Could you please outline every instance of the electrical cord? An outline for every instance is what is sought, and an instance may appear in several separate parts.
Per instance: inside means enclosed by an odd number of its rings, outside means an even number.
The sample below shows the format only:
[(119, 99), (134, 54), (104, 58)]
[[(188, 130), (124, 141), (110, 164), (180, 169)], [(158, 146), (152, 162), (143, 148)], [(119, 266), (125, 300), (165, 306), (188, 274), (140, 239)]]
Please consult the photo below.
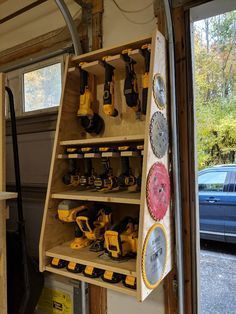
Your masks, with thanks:
[(151, 6), (153, 4), (151, 3), (143, 8), (142, 9), (132, 10), (127, 10), (120, 7), (116, 1), (117, 0), (112, 0), (113, 2), (121, 13), (126, 20), (133, 24), (139, 25), (143, 25), (151, 23), (155, 18), (156, 17), (152, 17), (152, 18), (148, 20), (143, 22), (139, 22), (135, 20), (132, 19), (125, 14), (130, 13), (138, 13), (145, 10)]
[(155, 17), (153, 17), (150, 19), (144, 22), (138, 22), (134, 20), (131, 19), (122, 12), (121, 12), (122, 14), (126, 19), (127, 20), (131, 23), (139, 25), (143, 25), (151, 23), (154, 19), (155, 21)]
[(146, 6), (142, 8), (135, 10), (127, 10), (120, 7), (120, 5), (115, 1), (117, 0), (112, 0), (113, 2), (120, 11), (124, 13), (138, 13), (143, 11), (147, 9), (153, 5), (153, 3), (152, 2)]

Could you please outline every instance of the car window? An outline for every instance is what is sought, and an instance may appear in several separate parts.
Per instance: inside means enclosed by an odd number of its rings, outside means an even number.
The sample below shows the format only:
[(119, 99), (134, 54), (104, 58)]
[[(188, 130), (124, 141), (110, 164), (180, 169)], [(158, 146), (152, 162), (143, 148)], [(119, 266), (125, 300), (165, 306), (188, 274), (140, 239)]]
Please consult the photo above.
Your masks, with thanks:
[(224, 189), (224, 184), (227, 174), (227, 172), (219, 171), (212, 172), (214, 171), (210, 172), (209, 172), (202, 174), (199, 175), (198, 180), (199, 191), (203, 191), (222, 192)]
[(229, 179), (228, 187), (228, 191), (231, 192), (236, 192), (236, 171), (232, 171), (234, 172), (231, 172), (230, 181)]

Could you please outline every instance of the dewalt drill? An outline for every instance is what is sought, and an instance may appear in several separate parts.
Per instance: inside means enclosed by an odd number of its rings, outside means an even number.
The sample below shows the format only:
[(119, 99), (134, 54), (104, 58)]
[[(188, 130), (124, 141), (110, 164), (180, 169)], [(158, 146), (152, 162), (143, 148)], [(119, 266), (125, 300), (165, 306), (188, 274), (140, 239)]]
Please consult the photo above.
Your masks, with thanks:
[(148, 96), (149, 78), (150, 59), (151, 52), (151, 46), (150, 44), (146, 44), (141, 47), (141, 48), (145, 63), (145, 72), (143, 76), (142, 77), (142, 108), (141, 110), (144, 115), (146, 115), (147, 101)]
[(106, 230), (110, 228), (111, 224), (111, 217), (112, 213), (110, 208), (104, 206), (99, 208), (93, 207), (80, 212), (79, 213), (76, 218), (76, 222), (83, 235), (88, 241), (88, 245), (92, 244), (89, 250), (97, 252), (104, 250), (104, 235)]
[(118, 115), (118, 111), (119, 110), (115, 109), (114, 100), (114, 67), (106, 62), (107, 57), (104, 57), (103, 59), (105, 71), (104, 93), (103, 96), (103, 110), (104, 114), (112, 117), (116, 117)]
[(113, 175), (113, 171), (111, 167), (110, 168), (110, 163), (108, 158), (102, 158), (102, 160), (103, 172), (98, 176), (96, 178), (94, 182), (95, 187), (98, 191), (103, 192), (108, 192), (118, 188), (117, 179), (118, 178)]
[(92, 110), (93, 96), (88, 84), (88, 73), (84, 70), (82, 68), (83, 63), (80, 63), (80, 68), (79, 66), (80, 74), (80, 101), (79, 108), (77, 114), (77, 115), (81, 120), (81, 124), (83, 128), (84, 128), (86, 132), (91, 133), (99, 134), (102, 130), (104, 125), (104, 122), (102, 118), (96, 113)]
[(95, 171), (94, 173), (94, 168), (92, 166), (92, 160), (89, 158), (85, 158), (84, 161), (84, 171), (83, 175), (80, 175), (80, 186), (88, 188), (92, 188), (94, 187), (94, 183), (96, 176)]
[(127, 105), (133, 109), (137, 114), (140, 112), (140, 104), (138, 90), (137, 79), (136, 74), (134, 70), (134, 64), (136, 63), (133, 59), (129, 57), (129, 53), (130, 49), (127, 49), (122, 51), (122, 53), (125, 63), (126, 74), (125, 78), (124, 87), (124, 97), (125, 95)]
[(80, 177), (79, 170), (77, 168), (77, 164), (75, 159), (69, 159), (69, 168), (67, 173), (63, 176), (62, 180), (65, 185), (76, 187), (79, 186), (80, 182)]
[(133, 257), (137, 254), (138, 231), (138, 223), (136, 219), (129, 217), (125, 217), (118, 223), (113, 225), (110, 230), (105, 231), (105, 246), (111, 258), (118, 260), (129, 257)]
[(120, 189), (128, 188), (129, 187), (135, 185), (136, 181), (136, 179), (132, 172), (132, 169), (130, 168), (129, 161), (129, 157), (121, 157), (121, 161), (122, 169), (121, 173), (118, 177), (118, 184)]
[[(62, 222), (71, 223), (75, 222), (76, 220), (76, 215), (87, 208), (86, 206), (77, 206), (78, 203), (75, 201), (68, 200), (64, 200), (58, 204), (58, 217)], [(51, 266), (55, 268), (61, 268), (68, 267), (68, 262), (59, 258), (54, 257), (51, 261)], [(71, 248), (77, 248), (77, 244), (81, 246), (82, 237), (81, 231), (76, 227), (75, 234), (75, 240), (70, 244)]]

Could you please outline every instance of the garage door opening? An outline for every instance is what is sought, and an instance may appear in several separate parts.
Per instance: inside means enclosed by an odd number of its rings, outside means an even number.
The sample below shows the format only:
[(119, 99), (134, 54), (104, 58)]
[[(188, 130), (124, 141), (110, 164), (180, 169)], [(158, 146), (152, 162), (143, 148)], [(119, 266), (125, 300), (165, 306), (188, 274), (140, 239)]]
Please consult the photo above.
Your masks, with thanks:
[(199, 19), (193, 23), (194, 57), (194, 79), (196, 123), (196, 133), (198, 168), (198, 186), (201, 248), (200, 261), (201, 313), (205, 314), (214, 313), (235, 313), (236, 305), (236, 184), (236, 47), (236, 9), (221, 14), (213, 15), (203, 19)]

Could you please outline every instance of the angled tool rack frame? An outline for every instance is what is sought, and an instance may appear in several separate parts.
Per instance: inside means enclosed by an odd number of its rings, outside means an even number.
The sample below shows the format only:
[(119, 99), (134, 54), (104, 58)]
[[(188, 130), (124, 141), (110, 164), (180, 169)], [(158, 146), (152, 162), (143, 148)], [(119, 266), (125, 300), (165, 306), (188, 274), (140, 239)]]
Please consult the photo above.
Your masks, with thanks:
[(5, 143), (6, 139), (5, 134), (5, 75), (2, 73), (0, 73), (0, 313), (5, 314), (7, 313), (7, 277), (6, 254), (7, 256), (6, 247), (6, 221), (9, 216), (9, 210), (7, 204), (6, 205), (7, 200), (13, 199), (17, 198), (17, 194), (12, 192), (5, 192), (6, 184), (6, 147)]
[[(102, 49), (78, 56), (68, 58), (66, 63), (61, 102), (58, 118), (50, 171), (40, 242), (40, 271), (47, 271), (117, 291), (135, 297), (140, 301), (144, 300), (172, 269), (172, 240), (170, 186), (169, 181), (168, 141), (167, 92), (165, 87), (167, 79), (166, 42), (164, 36), (157, 30), (151, 38), (147, 38), (108, 49)], [(73, 224), (64, 223), (58, 219), (57, 205), (63, 200), (70, 200), (77, 201), (81, 205), (86, 202), (104, 203), (112, 208), (113, 215), (119, 218), (128, 215), (139, 216), (138, 246), (136, 258), (119, 261), (100, 258), (101, 253), (91, 252), (88, 247), (76, 250), (70, 247), (70, 243), (74, 238), (74, 228)], [(141, 169), (142, 175), (141, 190), (132, 194), (127, 191), (96, 192), (88, 190), (80, 190), (66, 186), (62, 183), (62, 178), (68, 168), (68, 159), (73, 158), (80, 160), (86, 159), (86, 155), (77, 154), (67, 155), (65, 151), (67, 147), (103, 146), (108, 145), (145, 145), (142, 152), (129, 152), (135, 168), (139, 168), (137, 160), (143, 160)], [(138, 119), (133, 109), (127, 106), (123, 92), (125, 72), (124, 62), (121, 56), (123, 50), (129, 48), (131, 57), (136, 61), (136, 69), (140, 94), (142, 93), (141, 84), (144, 67), (144, 59), (140, 52), (140, 47), (145, 44), (151, 44), (151, 56), (149, 74), (147, 109), (146, 115)], [(82, 64), (83, 69), (87, 71), (92, 79), (92, 90), (95, 100), (96, 112), (103, 118), (105, 127), (101, 133), (95, 136), (85, 132), (81, 126), (77, 115), (80, 93), (80, 73), (77, 67)], [(135, 289), (128, 288), (121, 283), (114, 283), (106, 282), (99, 278), (89, 278), (80, 273), (69, 272), (64, 268), (59, 269), (52, 267), (50, 263), (52, 258), (56, 258), (124, 275), (135, 277), (137, 284)], [(106, 55), (115, 69), (115, 103), (119, 112), (117, 117), (105, 116), (102, 109), (103, 103), (104, 71), (102, 60)], [(120, 162), (115, 153), (102, 154), (88, 154), (87, 157), (96, 159), (95, 163), (101, 157), (108, 156), (114, 165)], [(156, 121), (154, 116), (159, 113), (166, 122), (167, 130), (159, 129), (164, 125), (158, 120)], [(164, 141), (164, 149), (158, 142), (160, 154), (155, 151), (156, 139)]]

